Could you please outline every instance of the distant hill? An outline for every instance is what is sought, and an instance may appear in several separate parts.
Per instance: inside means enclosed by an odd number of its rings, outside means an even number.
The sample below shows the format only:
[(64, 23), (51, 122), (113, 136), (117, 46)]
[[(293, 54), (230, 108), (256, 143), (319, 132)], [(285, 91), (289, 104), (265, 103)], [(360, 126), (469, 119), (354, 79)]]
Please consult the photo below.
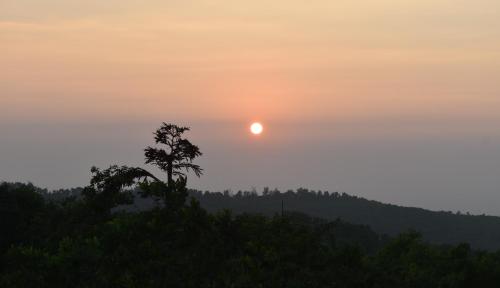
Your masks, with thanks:
[(209, 211), (216, 211), (222, 209), (229, 209), (237, 213), (248, 212), (269, 215), (281, 212), (283, 202), (285, 211), (294, 211), (329, 220), (341, 219), (351, 223), (370, 226), (375, 232), (392, 236), (412, 229), (422, 233), (424, 239), (434, 244), (456, 244), (465, 242), (477, 249), (496, 250), (500, 249), (500, 217), (490, 216), (457, 214), (450, 212), (436, 212), (418, 208), (405, 207), (383, 203), (341, 193), (316, 192), (303, 189), (281, 193), (277, 191), (270, 191), (266, 189), (262, 195), (252, 192), (239, 192), (235, 195), (231, 195), (228, 191), (224, 193), (203, 193), (199, 191), (191, 191), (192, 196), (199, 200), (202, 206)]

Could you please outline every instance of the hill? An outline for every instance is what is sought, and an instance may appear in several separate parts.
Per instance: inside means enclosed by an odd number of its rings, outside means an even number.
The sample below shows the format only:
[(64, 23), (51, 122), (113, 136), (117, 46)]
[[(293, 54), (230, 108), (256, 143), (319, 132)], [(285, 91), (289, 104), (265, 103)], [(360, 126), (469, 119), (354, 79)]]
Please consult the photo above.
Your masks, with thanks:
[(421, 233), (426, 241), (437, 244), (450, 244), (469, 243), (473, 247), (477, 249), (496, 250), (500, 249), (500, 217), (480, 215), (471, 215), (441, 211), (437, 212), (419, 208), (405, 207), (383, 203), (341, 193), (316, 192), (303, 189), (282, 193), (265, 189), (261, 195), (254, 192), (239, 192), (232, 196), (229, 192), (204, 193), (200, 191), (191, 191), (191, 195), (200, 201), (202, 207), (212, 212), (222, 209), (229, 209), (237, 213), (261, 213), (265, 215), (272, 215), (281, 211), (283, 201), (285, 211), (294, 211), (329, 220), (342, 219), (350, 223), (370, 226), (375, 232), (392, 236), (411, 230), (415, 230)]

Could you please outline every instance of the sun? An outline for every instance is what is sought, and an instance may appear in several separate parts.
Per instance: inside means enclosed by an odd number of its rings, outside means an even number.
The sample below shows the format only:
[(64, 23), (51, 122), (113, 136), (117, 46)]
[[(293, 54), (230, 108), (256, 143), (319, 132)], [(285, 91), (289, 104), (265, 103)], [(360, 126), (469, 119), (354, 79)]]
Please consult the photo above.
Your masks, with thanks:
[(250, 130), (252, 134), (257, 135), (261, 134), (263, 131), (263, 125), (260, 123), (256, 122), (254, 123), (250, 126)]

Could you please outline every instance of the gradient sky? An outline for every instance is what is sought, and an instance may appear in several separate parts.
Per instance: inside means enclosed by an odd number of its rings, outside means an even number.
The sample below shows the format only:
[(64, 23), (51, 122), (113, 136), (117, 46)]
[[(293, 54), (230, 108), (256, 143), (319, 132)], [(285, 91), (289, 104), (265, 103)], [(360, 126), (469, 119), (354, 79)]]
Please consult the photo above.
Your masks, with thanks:
[[(207, 173), (200, 179), (191, 179), (191, 186), (205, 190), (300, 187), (345, 192), (380, 201), (439, 210), (457, 210), (500, 215), (500, 2), (496, 0), (425, 0), (333, 1), (263, 0), (245, 1), (19, 0), (0, 0), (0, 181), (30, 181), (42, 187), (57, 188), (87, 185), (92, 164), (102, 167), (112, 164), (142, 165), (142, 149), (152, 142), (152, 133), (163, 120), (193, 127), (189, 135), (205, 154), (199, 161)], [(249, 136), (248, 127), (255, 120), (262, 121), (267, 131), (259, 138)]]

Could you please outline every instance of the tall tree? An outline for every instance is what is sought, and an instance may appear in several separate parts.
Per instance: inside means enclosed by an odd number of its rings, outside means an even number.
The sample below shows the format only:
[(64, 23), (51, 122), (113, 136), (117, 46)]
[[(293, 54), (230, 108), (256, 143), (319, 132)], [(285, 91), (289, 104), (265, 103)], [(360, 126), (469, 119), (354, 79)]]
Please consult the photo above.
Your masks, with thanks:
[(167, 184), (149, 172), (139, 167), (118, 166), (114, 165), (107, 169), (103, 170), (93, 167), (91, 171), (93, 175), (89, 186), (84, 189), (83, 195), (87, 203), (101, 215), (109, 215), (111, 208), (124, 204), (130, 204), (133, 200), (131, 189), (140, 188), (141, 196), (155, 196), (163, 199), (166, 206), (172, 208), (178, 208), (184, 204), (187, 193), (186, 185), (187, 181), (186, 175), (183, 171), (188, 172), (192, 170), (199, 177), (203, 171), (200, 166), (192, 163), (195, 158), (202, 155), (198, 147), (182, 137), (184, 132), (189, 131), (189, 127), (180, 127), (176, 125), (163, 123), (161, 127), (154, 132), (156, 144), (165, 144), (167, 149), (148, 147), (145, 150), (146, 164), (153, 164), (167, 173)]
[(198, 146), (194, 145), (188, 140), (183, 138), (183, 134), (191, 129), (188, 127), (182, 127), (172, 124), (168, 124), (164, 122), (161, 127), (154, 132), (156, 144), (162, 144), (166, 146), (166, 149), (156, 148), (150, 146), (145, 149), (146, 164), (153, 164), (167, 173), (167, 185), (171, 190), (174, 186), (174, 177), (185, 178), (184, 170), (188, 173), (191, 169), (199, 178), (203, 172), (199, 165), (193, 164), (194, 159), (202, 155)]

